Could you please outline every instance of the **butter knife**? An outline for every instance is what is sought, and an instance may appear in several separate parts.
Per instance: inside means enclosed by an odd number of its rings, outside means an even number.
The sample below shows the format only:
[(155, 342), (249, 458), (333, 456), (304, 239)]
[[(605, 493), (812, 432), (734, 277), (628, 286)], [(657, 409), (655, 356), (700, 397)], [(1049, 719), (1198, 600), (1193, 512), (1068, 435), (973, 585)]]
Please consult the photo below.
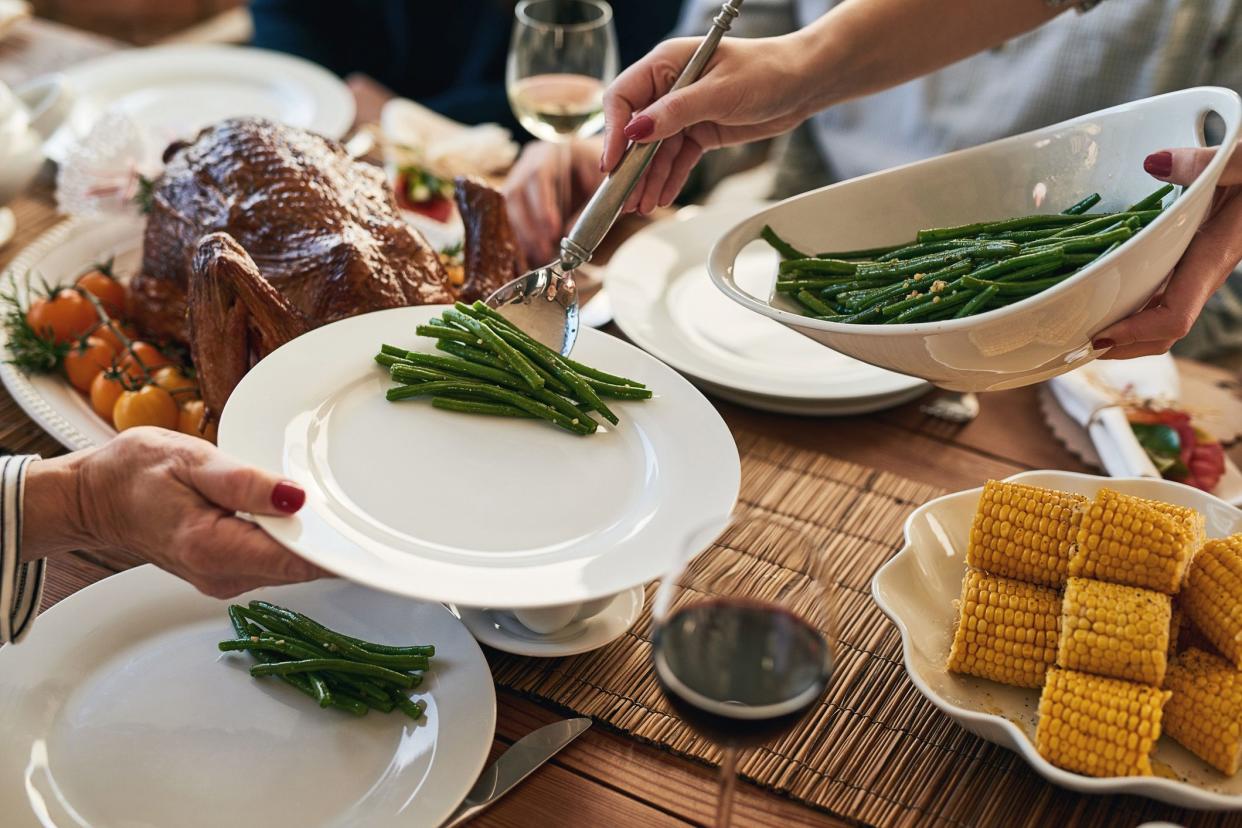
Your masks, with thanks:
[(458, 808), (444, 824), (443, 828), (453, 828), (466, 822), (500, 798), (590, 727), (591, 719), (583, 717), (555, 722), (533, 731), (517, 741), (483, 772)]

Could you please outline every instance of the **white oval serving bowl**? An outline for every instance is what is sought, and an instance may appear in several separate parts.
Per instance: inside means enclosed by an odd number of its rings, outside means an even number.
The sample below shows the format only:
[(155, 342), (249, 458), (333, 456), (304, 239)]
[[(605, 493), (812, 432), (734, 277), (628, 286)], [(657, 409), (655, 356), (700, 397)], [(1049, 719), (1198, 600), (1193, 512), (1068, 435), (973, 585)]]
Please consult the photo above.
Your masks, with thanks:
[[(878, 570), (872, 580), (872, 594), (877, 604), (901, 631), (905, 669), (918, 690), (932, 703), (966, 729), (984, 739), (1016, 751), (1046, 780), (1078, 792), (1142, 795), (1184, 807), (1203, 809), (1242, 809), (1242, 775), (1227, 778), (1168, 738), (1162, 736), (1152, 759), (1158, 768), (1173, 772), (1179, 779), (1158, 776), (1094, 778), (1057, 768), (1039, 755), (1033, 742), (1040, 691), (1001, 685), (982, 679), (947, 672), (946, 665), (964, 572), (967, 541), (981, 487), (940, 497), (920, 507), (906, 520), (904, 548)], [(1219, 537), (1242, 531), (1242, 511), (1198, 489), (1164, 480), (1112, 478), (1058, 471), (1030, 471), (1011, 476), (1008, 480), (1092, 496), (1105, 485), (1122, 492), (1195, 508), (1205, 515), (1209, 537)]]
[(919, 229), (1061, 210), (1095, 191), (1104, 199), (1092, 212), (1118, 210), (1146, 196), (1160, 184), (1141, 169), (1145, 156), (1163, 148), (1203, 145), (1203, 121), (1214, 111), (1225, 121), (1224, 147), (1235, 146), (1242, 121), (1242, 102), (1233, 90), (1202, 86), (1121, 105), (1024, 134), (829, 186), (780, 202), (738, 223), (718, 240), (709, 257), (710, 276), (720, 290), (745, 307), (776, 320), (833, 349), (876, 366), (925, 379), (950, 390), (979, 391), (1017, 387), (1042, 381), (1094, 359), (1091, 336), (1141, 307), (1159, 287), (1190, 242), (1210, 206), (1213, 190), (1228, 158), (1223, 152), (1160, 216), (1133, 239), (1060, 284), (1019, 303), (966, 319), (895, 325), (846, 324), (803, 317), (785, 297), (747, 293), (734, 279), (734, 262), (767, 224), (797, 248), (817, 252), (891, 245), (912, 239)]

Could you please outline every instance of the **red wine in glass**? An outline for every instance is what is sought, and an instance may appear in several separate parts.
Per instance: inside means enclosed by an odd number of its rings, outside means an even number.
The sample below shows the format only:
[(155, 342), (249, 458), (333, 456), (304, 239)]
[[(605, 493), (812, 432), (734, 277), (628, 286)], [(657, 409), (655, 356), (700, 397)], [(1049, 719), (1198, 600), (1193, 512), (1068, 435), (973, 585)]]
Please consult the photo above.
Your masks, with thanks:
[(653, 642), (655, 675), (669, 702), (684, 720), (705, 736), (722, 745), (742, 747), (763, 743), (791, 728), (815, 705), (826, 689), (833, 670), (832, 650), (820, 631), (790, 611), (769, 603), (737, 598), (722, 598), (693, 603), (671, 614), (657, 632)]

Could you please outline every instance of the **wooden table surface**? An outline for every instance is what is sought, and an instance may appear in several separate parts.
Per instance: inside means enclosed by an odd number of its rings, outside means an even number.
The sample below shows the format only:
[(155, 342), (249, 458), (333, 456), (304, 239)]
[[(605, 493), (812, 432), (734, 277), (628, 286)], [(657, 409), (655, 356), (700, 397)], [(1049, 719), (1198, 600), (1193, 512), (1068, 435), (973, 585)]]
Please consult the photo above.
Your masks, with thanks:
[[(882, 413), (842, 418), (802, 418), (758, 412), (719, 400), (713, 400), (731, 429), (763, 432), (798, 446), (949, 489), (971, 488), (990, 477), (1001, 477), (1032, 468), (1088, 470), (1052, 437), (1041, 417), (1034, 387), (984, 395), (980, 417), (965, 426), (953, 425), (923, 415), (917, 401)], [(715, 770), (594, 727), (474, 823), (483, 826), (539, 826), (545, 828), (591, 825), (653, 826), (710, 824), (714, 810)], [(30, 73), (53, 69), (116, 48), (115, 44), (38, 21), (23, 28), (14, 39), (0, 46), (0, 77), (12, 82), (21, 80), (28, 55), (36, 56)], [(739, 785), (735, 824), (780, 827), (849, 824), (824, 813), (747, 784)], [(130, 562), (77, 553), (51, 562), (44, 608), (80, 588), (128, 566)], [(561, 716), (502, 690), (493, 753), (497, 753), (529, 731)], [(19, 219), (18, 241), (0, 250), (1, 271), (25, 242), (57, 222), (46, 183), (12, 205)], [(8, 404), (0, 408), (14, 412), (0, 419), (0, 446), (14, 452), (61, 453), (59, 445)], [(363, 82), (351, 82), (364, 117), (376, 107), (375, 90)], [(7, 394), (0, 389), (0, 403), (9, 403)], [(1230, 454), (1242, 461), (1237, 446)]]

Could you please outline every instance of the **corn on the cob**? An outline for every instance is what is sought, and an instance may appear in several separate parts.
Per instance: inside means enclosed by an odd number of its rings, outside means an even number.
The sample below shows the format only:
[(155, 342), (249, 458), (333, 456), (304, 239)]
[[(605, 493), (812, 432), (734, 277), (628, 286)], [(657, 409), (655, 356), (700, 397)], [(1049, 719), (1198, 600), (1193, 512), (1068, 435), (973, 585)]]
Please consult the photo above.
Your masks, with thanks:
[(1224, 774), (1233, 775), (1238, 771), (1242, 745), (1242, 674), (1231, 664), (1218, 656), (1193, 648), (1183, 653), (1169, 668), (1164, 687), (1174, 693), (1164, 710), (1164, 732)]
[(1171, 694), (1155, 687), (1053, 667), (1049, 672), (1040, 698), (1036, 745), (1041, 756), (1063, 769), (1099, 777), (1151, 774), (1150, 754), (1160, 734), (1162, 709)]
[(1228, 538), (1208, 541), (1196, 557), (1181, 598), (1186, 615), (1198, 630), (1238, 669), (1242, 669), (1242, 535), (1235, 535)]
[(1171, 619), (1171, 598), (1167, 595), (1150, 590), (1087, 579), (1070, 577), (1063, 595), (1057, 666), (1079, 671), (1158, 686), (1163, 681), (1167, 665), (1168, 642)]
[(1054, 663), (1057, 650), (1057, 630), (1061, 601), (1055, 590), (973, 570), (968, 570), (963, 582), (959, 619), (948, 662), (949, 671), (968, 674), (1015, 686), (1036, 687), (1042, 684), (1046, 670)]
[(989, 481), (982, 492), (971, 530), (967, 553), (967, 565), (1001, 576), (1058, 587), (1064, 583), (1080, 516), (1088, 501), (1083, 496), (1014, 483)]
[(1202, 518), (1192, 510), (1168, 506), (1106, 489), (1101, 489), (1082, 517), (1078, 532), (1076, 549), (1069, 563), (1069, 575), (1085, 577), (1176, 594), (1181, 587), (1187, 567), (1203, 539)]

